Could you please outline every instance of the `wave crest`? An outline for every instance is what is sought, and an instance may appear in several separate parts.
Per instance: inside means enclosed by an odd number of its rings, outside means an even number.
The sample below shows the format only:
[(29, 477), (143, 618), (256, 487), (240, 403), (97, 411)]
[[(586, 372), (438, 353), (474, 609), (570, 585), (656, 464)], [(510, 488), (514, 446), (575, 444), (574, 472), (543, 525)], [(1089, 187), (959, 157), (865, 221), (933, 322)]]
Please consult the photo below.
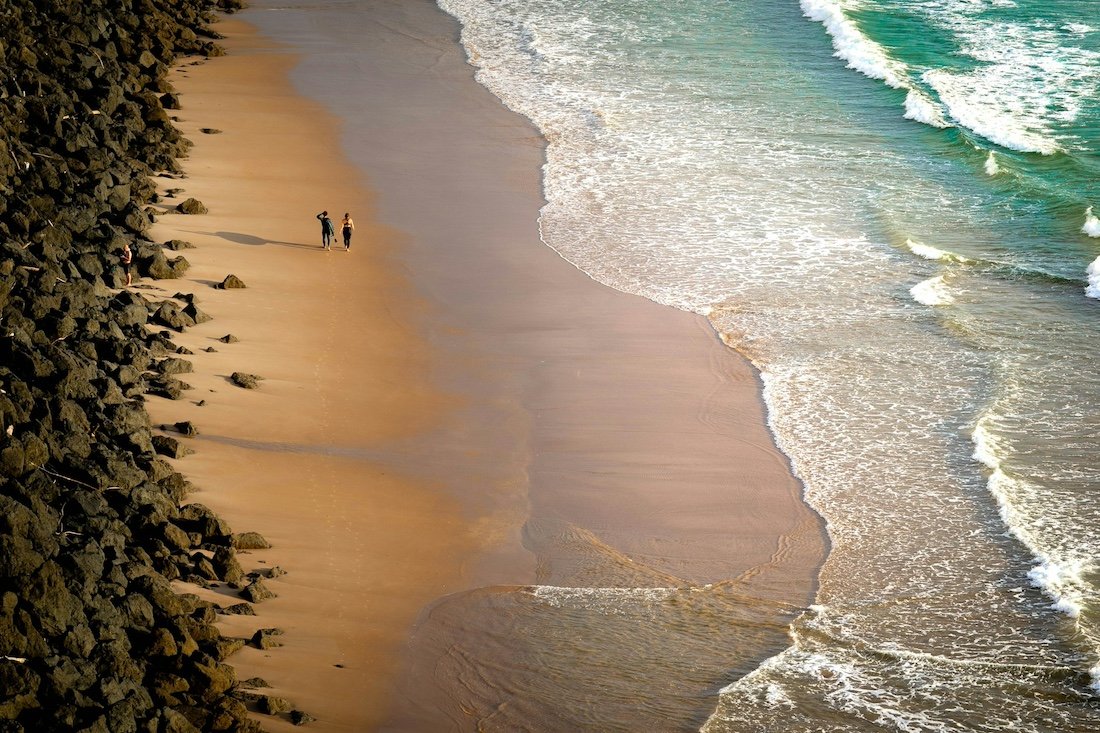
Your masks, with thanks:
[(987, 175), (991, 177), (996, 176), (1001, 170), (993, 151), (990, 151), (984, 164), (984, 169)]
[(1085, 290), (1085, 295), (1091, 298), (1100, 299), (1100, 257), (1097, 257), (1087, 268), (1087, 276), (1088, 284)]
[(871, 78), (882, 80), (891, 87), (902, 89), (912, 88), (906, 79), (906, 66), (890, 57), (882, 46), (864, 35), (852, 21), (846, 17), (840, 3), (835, 0), (801, 0), (800, 6), (805, 16), (823, 24), (831, 37), (836, 56), (846, 61), (848, 66)]
[(912, 287), (909, 292), (915, 301), (924, 305), (931, 306), (951, 304), (955, 300), (948, 291), (948, 287), (942, 275), (925, 280)]
[(1100, 220), (1093, 213), (1093, 207), (1089, 206), (1085, 213), (1085, 221), (1081, 231), (1092, 238), (1100, 237)]

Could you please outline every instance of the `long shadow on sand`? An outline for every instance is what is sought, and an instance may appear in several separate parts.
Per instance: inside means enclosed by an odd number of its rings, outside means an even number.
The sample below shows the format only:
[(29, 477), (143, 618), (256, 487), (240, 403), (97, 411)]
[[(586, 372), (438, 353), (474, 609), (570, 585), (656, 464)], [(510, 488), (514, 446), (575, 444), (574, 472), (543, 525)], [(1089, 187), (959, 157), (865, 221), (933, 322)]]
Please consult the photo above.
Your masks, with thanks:
[(235, 243), (254, 246), (269, 245), (273, 245), (298, 248), (319, 249), (319, 245), (309, 245), (298, 242), (276, 241), (241, 233), (235, 232), (218, 231), (216, 232), (204, 232), (205, 235), (216, 236)]

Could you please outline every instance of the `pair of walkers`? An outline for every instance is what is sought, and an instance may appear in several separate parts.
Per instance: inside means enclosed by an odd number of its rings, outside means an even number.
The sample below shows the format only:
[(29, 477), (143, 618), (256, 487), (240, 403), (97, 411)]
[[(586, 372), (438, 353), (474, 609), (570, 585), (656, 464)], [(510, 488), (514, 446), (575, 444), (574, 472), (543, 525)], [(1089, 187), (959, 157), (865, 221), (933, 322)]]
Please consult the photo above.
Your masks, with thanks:
[[(332, 221), (329, 217), (327, 211), (323, 211), (315, 217), (321, 222), (322, 243), (323, 249), (329, 250), (335, 239), (335, 227)], [(341, 229), (345, 251), (349, 251), (354, 224), (349, 213), (345, 213), (341, 223)]]

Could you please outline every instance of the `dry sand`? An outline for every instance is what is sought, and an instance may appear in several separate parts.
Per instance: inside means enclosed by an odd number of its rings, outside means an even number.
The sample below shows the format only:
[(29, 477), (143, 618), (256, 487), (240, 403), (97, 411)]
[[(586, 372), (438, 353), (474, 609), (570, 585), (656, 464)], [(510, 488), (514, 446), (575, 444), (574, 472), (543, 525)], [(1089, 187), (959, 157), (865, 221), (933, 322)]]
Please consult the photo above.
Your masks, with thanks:
[[(279, 565), (290, 573), (270, 583), (280, 597), (258, 607), (259, 616), (226, 619), (224, 633), (243, 636), (262, 626), (283, 628), (285, 646), (265, 651), (247, 648), (231, 659), (240, 677), (263, 676), (278, 694), (320, 719), (313, 729), (355, 731), (409, 726), (409, 677), (398, 683), (396, 671), (431, 667), (448, 629), (430, 629), (432, 612), (473, 588), (530, 584), (623, 586), (709, 583), (736, 578), (757, 597), (796, 608), (810, 600), (824, 543), (819, 522), (800, 500), (800, 488), (766, 430), (757, 377), (746, 362), (721, 344), (703, 319), (599, 286), (544, 246), (536, 232), (542, 147), (533, 129), (476, 84), (456, 42), (456, 26), (431, 3), (378, 1), (358, 9), (364, 19), (329, 13), (336, 47), (362, 49), (356, 55), (296, 57), (236, 19), (222, 24), (229, 56), (181, 69), (176, 82), (184, 105), (178, 126), (196, 143), (182, 180), (163, 180), (163, 188), (179, 187), (209, 206), (207, 216), (162, 215), (153, 236), (189, 240), (199, 248), (182, 252), (193, 265), (185, 280), (152, 282), (158, 295), (193, 291), (213, 318), (175, 339), (195, 352), (191, 391), (180, 402), (150, 401), (154, 423), (193, 420), (201, 432), (178, 467), (200, 488), (190, 499), (212, 506), (238, 530), (261, 531), (275, 547), (241, 557), (246, 570)], [(351, 252), (322, 252), (315, 214), (326, 207), (335, 220), (349, 210), (357, 223)], [(252, 20), (275, 29), (292, 27), (306, 9), (268, 10)], [(259, 390), (242, 390), (226, 381), (234, 370), (262, 375)], [(247, 290), (214, 290), (228, 272), (244, 279)], [(458, 706), (453, 689), (427, 696), (432, 706)], [(306, 100), (287, 80), (293, 68), (296, 82), (333, 105)], [(293, 729), (282, 720), (264, 723), (273, 731)], [(215, 340), (228, 332), (241, 338), (232, 345)]]
[[(285, 646), (272, 653), (247, 648), (232, 659), (240, 677), (263, 676), (282, 694), (339, 730), (362, 730), (374, 723), (385, 706), (385, 680), (397, 648), (420, 607), (447, 589), (467, 548), (467, 532), (454, 501), (363, 453), (426, 428), (450, 403), (427, 379), (429, 353), (406, 321), (420, 307), (386, 258), (396, 233), (377, 225), (360, 174), (339, 156), (336, 121), (323, 110), (293, 94), (285, 76), (295, 59), (235, 20), (218, 26), (230, 37), (228, 57), (179, 69), (175, 83), (186, 103), (178, 124), (195, 146), (183, 180), (163, 180), (162, 188), (184, 188), (168, 205), (193, 195), (210, 208), (203, 216), (163, 215), (152, 233), (157, 240), (185, 239), (198, 248), (181, 252), (193, 265), (184, 280), (152, 282), (156, 296), (192, 291), (213, 319), (175, 338), (194, 352), (195, 373), (183, 376), (194, 388), (181, 401), (150, 400), (154, 424), (193, 420), (202, 434), (187, 443), (197, 451), (178, 464), (199, 489), (190, 499), (216, 508), (237, 531), (258, 530), (275, 548), (241, 556), (246, 570), (280, 565), (290, 573), (270, 584), (280, 598), (261, 607), (259, 618), (229, 618), (222, 633), (247, 636), (258, 626), (285, 629)], [(315, 213), (327, 207), (335, 219), (348, 209), (357, 223), (351, 251), (322, 251)], [(241, 390), (226, 379), (235, 370), (265, 377), (258, 391)], [(240, 291), (213, 289), (229, 272), (239, 275), (249, 287)], [(216, 340), (229, 332), (241, 340), (229, 345)]]

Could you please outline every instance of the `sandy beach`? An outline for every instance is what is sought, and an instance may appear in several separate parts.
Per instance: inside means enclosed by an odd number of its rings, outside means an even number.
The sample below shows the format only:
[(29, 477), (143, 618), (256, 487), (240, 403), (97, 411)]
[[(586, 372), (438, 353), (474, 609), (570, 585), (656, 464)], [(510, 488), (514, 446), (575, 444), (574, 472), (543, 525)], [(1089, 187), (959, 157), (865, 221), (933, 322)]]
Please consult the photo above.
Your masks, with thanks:
[[(269, 583), (279, 597), (259, 605), (256, 617), (229, 617), (222, 633), (244, 636), (263, 626), (284, 629), (282, 648), (244, 650), (231, 659), (241, 678), (258, 676), (317, 719), (316, 730), (572, 729), (673, 730), (695, 727), (714, 705), (716, 689), (786, 646), (786, 622), (810, 601), (825, 545), (820, 521), (801, 501), (801, 488), (767, 430), (757, 376), (747, 362), (722, 344), (704, 319), (600, 286), (538, 240), (542, 143), (534, 129), (478, 85), (457, 41), (457, 24), (428, 1), (335, 10), (317, 2), (285, 10), (263, 3), (220, 26), (229, 56), (179, 69), (175, 80), (183, 105), (177, 124), (195, 144), (183, 178), (160, 183), (206, 203), (206, 216), (162, 215), (153, 236), (193, 242), (186, 279), (148, 283), (166, 297), (182, 290), (214, 318), (175, 339), (196, 353), (185, 400), (149, 402), (154, 422), (194, 421), (200, 432), (178, 466), (199, 488), (191, 498), (219, 511), (238, 530), (259, 530), (274, 547), (241, 556), (246, 569), (280, 566), (288, 574)], [(348, 210), (357, 222), (351, 250), (322, 251), (316, 213), (326, 208), (335, 219)], [(656, 592), (704, 598), (705, 614), (630, 616)], [(690, 657), (678, 661), (667, 631), (670, 618), (686, 630)], [(227, 380), (235, 370), (263, 376), (258, 390), (241, 390)], [(230, 272), (249, 285), (241, 291), (212, 288)], [(618, 616), (599, 604), (611, 597), (627, 599)], [(264, 720), (270, 730), (291, 730), (289, 720)], [(565, 694), (577, 703), (569, 713), (559, 707)]]

